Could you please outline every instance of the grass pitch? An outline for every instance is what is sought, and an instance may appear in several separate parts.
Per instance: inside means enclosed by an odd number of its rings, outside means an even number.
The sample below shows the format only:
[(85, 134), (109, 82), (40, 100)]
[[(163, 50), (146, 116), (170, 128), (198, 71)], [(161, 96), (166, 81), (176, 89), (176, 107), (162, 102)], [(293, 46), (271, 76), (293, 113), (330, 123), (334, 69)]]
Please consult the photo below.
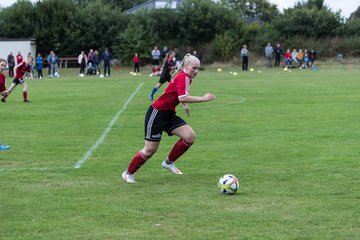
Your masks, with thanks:
[[(77, 77), (77, 70), (62, 70), (60, 79), (28, 80), (30, 104), (23, 104), (20, 87), (16, 88), (6, 104), (0, 103), (1, 142), (12, 146), (10, 150), (0, 152), (0, 239), (214, 239), (360, 239), (360, 180), (359, 175), (360, 97), (359, 70), (355, 65), (350, 68), (327, 67), (319, 65), (319, 71), (294, 69), (290, 72), (279, 69), (257, 69), (253, 72), (242, 72), (237, 68), (226, 68), (221, 72), (211, 69), (202, 70), (191, 86), (191, 95), (201, 95), (209, 91), (217, 95), (217, 99), (213, 102), (190, 105), (191, 112), (189, 118), (178, 108), (179, 113), (195, 130), (197, 137), (195, 144), (176, 164), (185, 175), (175, 176), (163, 169), (161, 163), (177, 139), (165, 135), (158, 152), (136, 174), (137, 185), (130, 185), (123, 182), (120, 175), (136, 152), (143, 146), (143, 129), (144, 115), (150, 103), (147, 97), (158, 79), (147, 75), (130, 76), (127, 70), (113, 73), (112, 78)], [(240, 179), (240, 188), (235, 196), (221, 195), (217, 189), (217, 180), (226, 173), (234, 174)], [(73, 168), (81, 159), (85, 159), (80, 168)], [(238, 76), (231, 75), (229, 71), (238, 71)]]

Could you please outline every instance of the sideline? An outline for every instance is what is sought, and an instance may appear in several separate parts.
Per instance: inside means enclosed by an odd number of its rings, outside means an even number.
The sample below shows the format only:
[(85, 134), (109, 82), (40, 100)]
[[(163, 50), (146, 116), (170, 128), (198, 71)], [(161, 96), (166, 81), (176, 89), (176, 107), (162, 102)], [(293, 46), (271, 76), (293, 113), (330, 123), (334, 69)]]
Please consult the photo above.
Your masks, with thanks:
[(107, 127), (101, 136), (94, 145), (92, 145), (84, 155), (76, 164), (72, 166), (56, 167), (29, 167), (7, 168), (0, 168), (0, 172), (26, 171), (27, 170), (39, 171), (43, 171), (67, 169), (77, 169), (81, 168), (86, 161), (90, 158), (92, 154), (97, 148), (100, 144), (102, 144), (105, 139), (115, 123), (120, 116), (126, 109), (128, 105), (144, 84), (144, 82), (142, 82), (132, 94), (131, 94), (122, 107), (116, 114)]
[(78, 169), (82, 167), (85, 162), (90, 158), (92, 154), (101, 143), (103, 142), (115, 123), (124, 110), (126, 109), (128, 105), (134, 97), (139, 91), (142, 86), (143, 86), (144, 82), (142, 82), (133, 93), (132, 93), (123, 106), (117, 113), (113, 119), (111, 121), (106, 129), (102, 135), (93, 146), (91, 146), (87, 152), (84, 155), (74, 166), (74, 168)]

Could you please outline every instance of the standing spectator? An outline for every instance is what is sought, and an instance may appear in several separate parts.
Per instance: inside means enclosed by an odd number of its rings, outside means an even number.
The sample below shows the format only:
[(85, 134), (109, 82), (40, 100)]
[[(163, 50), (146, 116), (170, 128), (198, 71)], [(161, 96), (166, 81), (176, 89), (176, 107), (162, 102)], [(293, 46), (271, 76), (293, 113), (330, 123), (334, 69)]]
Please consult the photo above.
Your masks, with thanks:
[(31, 71), (30, 66), (32, 59), (30, 58), (15, 66), (15, 74), (14, 79), (9, 89), (8, 90), (8, 94), (2, 97), (1, 101), (6, 103), (6, 99), (15, 88), (19, 84), (23, 86), (23, 98), (25, 103), (29, 103), (30, 102), (27, 98), (28, 93), (27, 84), (24, 79), (24, 77), (25, 73), (29, 73), (31, 79), (32, 78), (33, 78)]
[(173, 60), (175, 56), (175, 52), (173, 51), (169, 51), (167, 56), (165, 60), (163, 65), (163, 69), (161, 73), (159, 82), (156, 85), (153, 89), (149, 97), (150, 101), (154, 99), (154, 95), (157, 91), (165, 82), (169, 82), (171, 79), (171, 74), (172, 70), (176, 67), (174, 62)]
[(27, 59), (31, 58), (32, 59), (30, 67), (32, 75), (35, 76), (34, 73), (34, 58), (31, 54), (31, 52), (29, 52), (27, 56)]
[(93, 64), (93, 56), (94, 52), (93, 49), (90, 49), (90, 50), (87, 57), (88, 61), (89, 64)]
[(296, 63), (298, 62), (297, 59), (297, 50), (295, 49), (294, 48), (291, 54), (292, 60), (295, 64)]
[(20, 50), (16, 56), (16, 64), (19, 64), (23, 62), (23, 55), (22, 57)]
[(291, 49), (287, 49), (287, 50), (284, 56), (285, 58), (285, 62), (286, 68), (290, 68), (292, 65), (292, 56), (290, 50)]
[(11, 51), (7, 58), (8, 65), (9, 69), (9, 77), (13, 77), (14, 75), (15, 59), (15, 57), (14, 57), (12, 52)]
[(36, 67), (38, 75), (38, 78), (41, 79), (43, 78), (42, 69), (43, 71), (43, 59), (40, 53), (39, 52), (36, 58)]
[(163, 132), (166, 132), (169, 136), (174, 135), (180, 137), (174, 145), (169, 154), (162, 163), (162, 167), (176, 175), (180, 175), (183, 173), (175, 166), (175, 162), (191, 147), (195, 140), (195, 132), (183, 119), (176, 115), (176, 108), (180, 103), (185, 112), (189, 116), (190, 110), (187, 103), (196, 103), (212, 101), (216, 98), (212, 93), (207, 93), (202, 96), (194, 96), (190, 95), (190, 87), (193, 78), (197, 76), (201, 62), (193, 55), (187, 54), (179, 67), (180, 71), (174, 76), (166, 88), (164, 92), (148, 109), (145, 119), (145, 140), (144, 147), (135, 154), (127, 168), (122, 174), (122, 179), (128, 183), (136, 183), (134, 175), (141, 166), (155, 154), (160, 144)]
[(274, 51), (273, 48), (270, 43), (268, 43), (265, 49), (266, 65), (267, 67), (271, 68), (272, 66), (272, 55)]
[(59, 59), (56, 55), (55, 52), (52, 51), (52, 54), (50, 58), (51, 68), (51, 73), (50, 77), (59, 77), (58, 71), (58, 67)]
[(161, 54), (156, 45), (153, 50), (151, 52), (152, 59), (152, 63), (153, 67), (158, 67), (160, 64), (160, 56)]
[(161, 57), (162, 61), (165, 61), (167, 55), (169, 50), (168, 50), (167, 46), (164, 46), (164, 47), (161, 53)]
[(138, 72), (136, 73), (140, 74), (139, 66), (140, 62), (140, 58), (139, 58), (137, 53), (136, 52), (132, 60), (132, 61), (134, 65), (134, 73)]
[(243, 47), (240, 52), (240, 53), (242, 60), (242, 69), (243, 71), (247, 71), (248, 69), (248, 58), (249, 52), (247, 48), (247, 45), (243, 45)]
[(95, 50), (93, 56), (93, 64), (95, 68), (96, 74), (97, 75), (101, 74), (100, 73), (100, 58), (98, 50)]
[(111, 61), (113, 58), (111, 53), (108, 48), (105, 48), (105, 51), (103, 52), (101, 56), (101, 60), (103, 61), (104, 67), (104, 76), (109, 76), (111, 75), (111, 71), (110, 64), (111, 66)]
[(280, 62), (283, 55), (283, 51), (280, 45), (281, 44), (277, 44), (277, 45), (274, 51), (275, 53), (275, 67), (279, 67), (280, 66)]
[(48, 71), (48, 76), (51, 77), (51, 60), (52, 54), (55, 52), (51, 51), (50, 52), (50, 53), (47, 57)]
[(312, 49), (310, 52), (309, 56), (311, 65), (311, 68), (313, 66), (316, 59), (316, 51)]
[(84, 51), (81, 51), (81, 52), (78, 57), (78, 62), (80, 66), (80, 71), (79, 75), (80, 77), (84, 77), (85, 69), (87, 65), (88, 60), (86, 55), (85, 55)]

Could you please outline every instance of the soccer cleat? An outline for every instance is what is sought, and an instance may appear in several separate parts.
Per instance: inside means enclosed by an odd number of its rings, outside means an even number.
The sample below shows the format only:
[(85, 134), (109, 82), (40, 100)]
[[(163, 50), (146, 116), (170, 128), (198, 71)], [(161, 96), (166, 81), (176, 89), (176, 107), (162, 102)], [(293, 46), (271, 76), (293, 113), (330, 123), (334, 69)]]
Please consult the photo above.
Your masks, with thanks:
[(182, 175), (182, 172), (176, 167), (174, 163), (170, 164), (167, 164), (165, 159), (162, 163), (162, 167), (170, 171), (176, 175)]
[(7, 99), (3, 98), (2, 97), (1, 102), (5, 103), (7, 101), (5, 100)]
[(10, 149), (10, 146), (4, 145), (0, 145), (0, 150), (6, 150)]
[(154, 99), (152, 95), (149, 95), (149, 100), (153, 101), (153, 99)]
[(128, 183), (136, 183), (134, 176), (134, 174), (131, 174), (127, 173), (126, 169), (122, 174), (122, 179)]
[(29, 100), (24, 100), (24, 103), (31, 103), (31, 101)]

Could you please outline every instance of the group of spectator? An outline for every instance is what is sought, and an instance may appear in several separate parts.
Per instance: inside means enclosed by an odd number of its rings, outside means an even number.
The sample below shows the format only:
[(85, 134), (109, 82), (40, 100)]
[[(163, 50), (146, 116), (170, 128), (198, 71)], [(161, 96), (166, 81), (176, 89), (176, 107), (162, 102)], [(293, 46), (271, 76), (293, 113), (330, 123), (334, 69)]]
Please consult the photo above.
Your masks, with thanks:
[[(111, 75), (111, 62), (113, 58), (112, 54), (109, 50), (108, 48), (105, 48), (104, 52), (100, 55), (99, 51), (97, 50), (90, 49), (89, 53), (87, 54), (83, 51), (79, 54), (78, 59), (78, 63), (80, 67), (80, 71), (79, 76), (82, 77), (86, 74), (87, 75), (98, 75), (107, 77)], [(104, 73), (102, 74), (101, 75), (100, 66), (101, 61), (103, 61)]]
[[(316, 50), (310, 50), (304, 49), (306, 50), (299, 49), (299, 52), (295, 49), (291, 50), (287, 49), (285, 53), (283, 49), (280, 44), (277, 44), (275, 48), (269, 42), (264, 50), (265, 59), (266, 61), (265, 66), (269, 68), (273, 67), (272, 61), (274, 57), (275, 62), (274, 63), (274, 67), (280, 67), (283, 58), (284, 64), (286, 68), (293, 68), (297, 67), (305, 69), (308, 68), (313, 67), (316, 59)], [(246, 45), (243, 46), (240, 52), (240, 56), (242, 60), (242, 71), (248, 71), (249, 52)]]

